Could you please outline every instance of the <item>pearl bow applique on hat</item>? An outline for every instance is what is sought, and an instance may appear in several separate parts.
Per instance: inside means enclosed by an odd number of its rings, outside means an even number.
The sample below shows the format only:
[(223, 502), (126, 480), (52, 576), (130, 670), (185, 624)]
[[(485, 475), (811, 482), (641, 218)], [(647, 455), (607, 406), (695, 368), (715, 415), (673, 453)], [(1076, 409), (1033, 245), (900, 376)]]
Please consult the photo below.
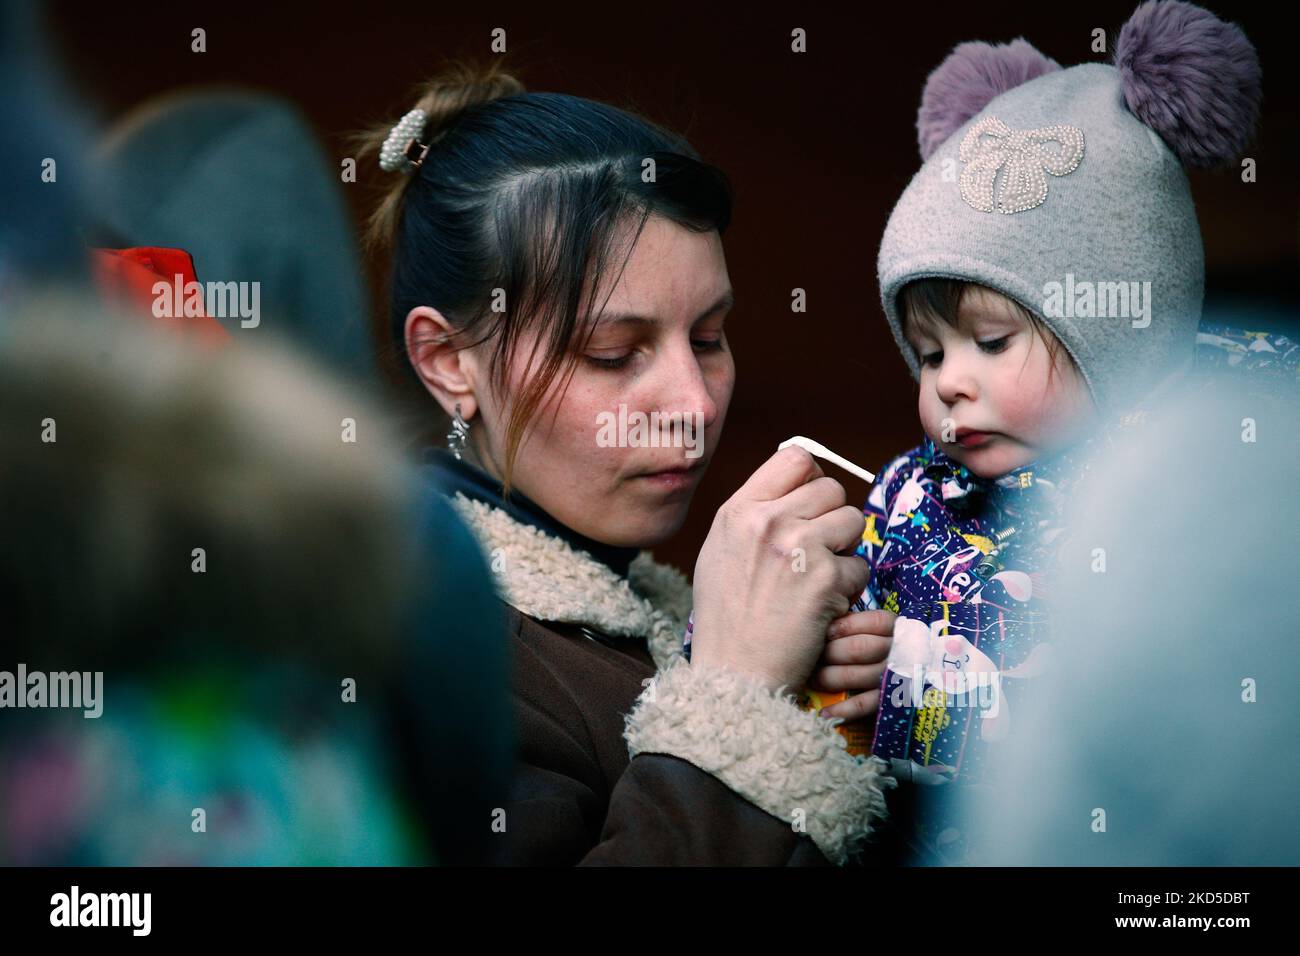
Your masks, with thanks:
[[(959, 157), (965, 165), (960, 178), (960, 192), (963, 200), (974, 209), (985, 212), (1017, 213), (1043, 204), (1048, 192), (1046, 173), (1061, 177), (1073, 171), (1083, 159), (1084, 135), (1082, 129), (1066, 125), (1055, 125), (1022, 131), (1013, 129), (991, 114), (973, 125), (964, 136), (959, 148)], [(1002, 178), (995, 191), (995, 181), (1000, 169)]]

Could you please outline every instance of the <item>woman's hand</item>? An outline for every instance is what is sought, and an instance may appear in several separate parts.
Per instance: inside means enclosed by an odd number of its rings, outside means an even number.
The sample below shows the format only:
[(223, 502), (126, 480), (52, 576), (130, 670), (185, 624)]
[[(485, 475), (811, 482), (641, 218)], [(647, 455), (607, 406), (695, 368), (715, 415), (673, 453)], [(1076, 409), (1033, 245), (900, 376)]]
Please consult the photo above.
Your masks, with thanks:
[(830, 621), (844, 614), (869, 580), (869, 565), (859, 557), (836, 553), (856, 548), (866, 525), (861, 509), (846, 504), (844, 487), (824, 474), (809, 452), (792, 445), (777, 452), (720, 508), (697, 561), (694, 578), (693, 667), (724, 667), (755, 677), (771, 688), (803, 685), (823, 650)]
[(891, 644), (896, 613), (884, 610), (868, 610), (845, 615), (833, 621), (828, 630), (828, 641), (808, 686), (823, 691), (848, 691), (852, 696), (842, 702), (823, 708), (820, 712), (822, 716), (844, 718), (849, 721), (872, 717), (879, 707), (881, 682)]

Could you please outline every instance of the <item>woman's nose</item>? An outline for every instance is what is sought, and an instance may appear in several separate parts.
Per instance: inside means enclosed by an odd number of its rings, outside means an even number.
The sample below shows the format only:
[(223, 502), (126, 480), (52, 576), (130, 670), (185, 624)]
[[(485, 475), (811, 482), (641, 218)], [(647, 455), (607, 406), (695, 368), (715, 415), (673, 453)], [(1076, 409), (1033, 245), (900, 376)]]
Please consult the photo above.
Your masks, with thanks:
[[(685, 350), (676, 350), (666, 364), (665, 375), (660, 381), (655, 400), (660, 409), (667, 412), (679, 412), (688, 417), (688, 421), (702, 421), (703, 427), (709, 427), (717, 419), (719, 408), (710, 389), (698, 356), (688, 344)], [(697, 420), (697, 413), (703, 417)]]

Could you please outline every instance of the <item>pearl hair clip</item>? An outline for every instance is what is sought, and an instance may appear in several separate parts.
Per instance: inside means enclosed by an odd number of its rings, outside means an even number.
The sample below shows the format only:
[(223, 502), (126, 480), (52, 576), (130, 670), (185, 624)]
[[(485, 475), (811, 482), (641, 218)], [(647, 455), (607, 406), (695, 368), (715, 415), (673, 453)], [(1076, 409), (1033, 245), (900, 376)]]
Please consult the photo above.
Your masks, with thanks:
[(778, 451), (795, 444), (813, 455), (837, 465), (869, 483), (874, 483), (876, 479), (874, 474), (847, 460), (817, 442), (802, 436), (795, 436), (779, 444)]
[(404, 115), (392, 129), (380, 149), (379, 162), (381, 169), (388, 172), (399, 171), (408, 174), (419, 168), (427, 154), (429, 146), (418, 141), (423, 132), (427, 119), (427, 114), (423, 109), (415, 108)]

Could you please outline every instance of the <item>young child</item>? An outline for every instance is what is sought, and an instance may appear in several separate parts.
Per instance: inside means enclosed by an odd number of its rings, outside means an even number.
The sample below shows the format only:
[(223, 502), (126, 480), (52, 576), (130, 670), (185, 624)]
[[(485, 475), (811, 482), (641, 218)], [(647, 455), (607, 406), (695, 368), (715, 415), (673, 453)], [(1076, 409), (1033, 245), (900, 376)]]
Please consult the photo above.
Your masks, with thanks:
[(881, 692), (873, 754), (912, 765), (898, 768), (905, 776), (918, 767), (950, 779), (978, 777), (985, 748), (978, 743), (1005, 740), (1011, 727), (1017, 683), (1043, 665), (1045, 576), (1060, 529), (1059, 510), (1072, 484), (1084, 473), (1083, 458), (1100, 435), (1109, 435), (1079, 367), (1039, 316), (984, 285), (950, 279), (919, 279), (900, 291), (900, 313), (905, 339), (920, 357), (918, 412), (926, 435), (924, 443), (890, 462), (882, 471), (864, 507), (867, 523), (858, 553), (872, 565), (872, 579), (863, 597), (865, 606), (898, 613)]
[[(1255, 51), (1240, 29), (1180, 0), (1156, 0), (1140, 5), (1113, 43), (1113, 64), (1087, 63), (1065, 70), (1023, 41), (961, 44), (928, 78), (917, 121), (923, 163), (892, 212), (877, 259), (882, 302), (893, 336), (919, 386), (918, 412), (926, 439), (882, 468), (864, 509), (867, 521), (859, 554), (873, 567), (869, 586), (852, 610), (883, 608), (897, 613), (875, 714), (854, 698), (820, 709), (828, 718), (875, 718), (873, 754), (889, 761), (899, 779), (941, 786), (905, 788), (903, 802), (915, 807), (909, 838), (921, 862), (961, 862), (966, 844), (942, 798), (922, 797), (980, 781), (989, 748), (1008, 744), (1032, 675), (1050, 664), (1045, 607), (1055, 555), (1063, 543), (1062, 505), (1115, 430), (1141, 421), (1143, 401), (1192, 368), (1204, 285), (1203, 247), (1184, 167), (1238, 163), (1259, 115), (1260, 71)], [(812, 680), (820, 685), (831, 665), (878, 664), (877, 650), (860, 660), (830, 651), (841, 637), (865, 630), (864, 615), (851, 613), (841, 620)]]
[[(857, 608), (885, 608), (898, 614), (880, 691), (872, 753), (889, 761), (898, 777), (918, 783), (979, 784), (987, 755), (1012, 738), (1034, 674), (1050, 664), (1046, 611), (1054, 554), (1063, 542), (1060, 507), (1114, 430), (1140, 420), (1142, 400), (1192, 366), (1203, 290), (1203, 250), (1184, 166), (1238, 162), (1258, 115), (1259, 69), (1254, 50), (1239, 29), (1188, 3), (1160, 0), (1140, 6), (1114, 43), (1114, 66), (1094, 62), (1064, 70), (1020, 39), (1003, 46), (962, 43), (929, 78), (917, 120), (923, 164), (892, 212), (877, 260), (882, 301), (893, 336), (919, 385), (918, 412), (926, 439), (882, 469), (865, 507), (867, 523), (859, 553), (872, 567), (872, 579)], [(914, 818), (914, 845), (931, 862), (960, 862), (966, 843), (941, 799), (927, 798), (931, 810)], [(827, 716), (853, 717), (852, 698), (822, 711)], [(915, 793), (953, 793), (953, 786), (914, 788)]]

